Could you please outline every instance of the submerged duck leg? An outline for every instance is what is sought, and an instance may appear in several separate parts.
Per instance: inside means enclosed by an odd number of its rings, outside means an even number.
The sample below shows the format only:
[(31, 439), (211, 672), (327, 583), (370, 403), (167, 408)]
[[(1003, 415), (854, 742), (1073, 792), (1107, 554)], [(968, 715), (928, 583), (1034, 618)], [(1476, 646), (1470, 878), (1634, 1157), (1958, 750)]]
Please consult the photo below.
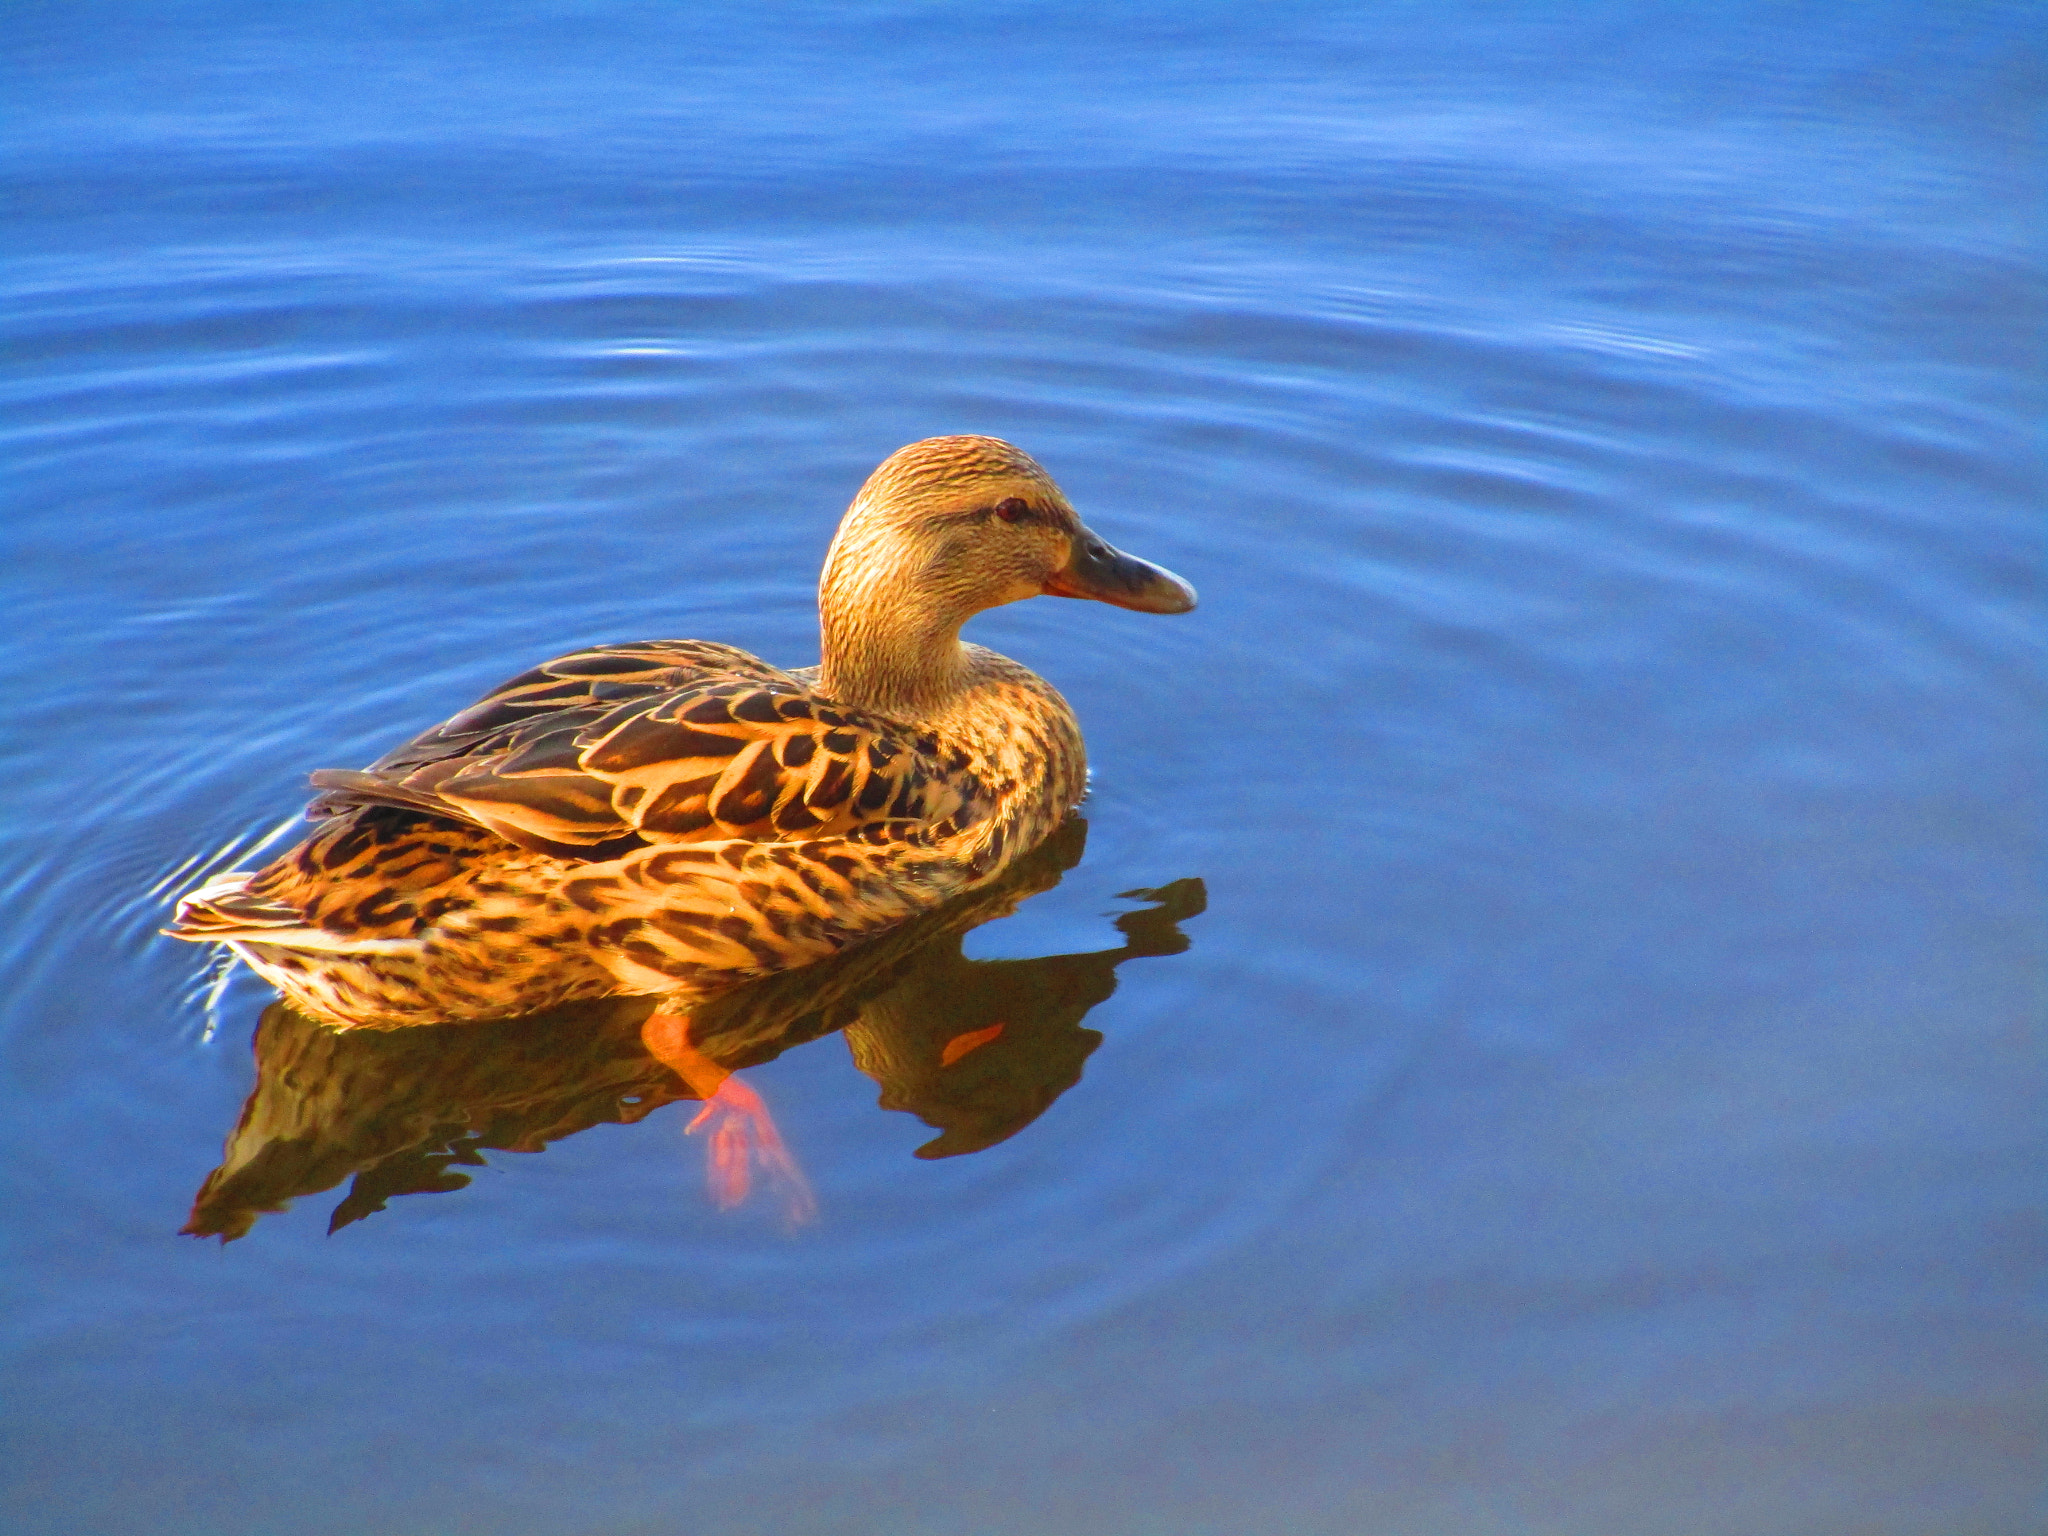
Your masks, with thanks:
[(785, 1218), (793, 1225), (808, 1221), (816, 1215), (816, 1203), (807, 1181), (784, 1143), (763, 1100), (752, 1087), (699, 1050), (691, 1039), (690, 1019), (684, 1014), (657, 1009), (642, 1024), (641, 1039), (650, 1054), (676, 1073), (705, 1106), (686, 1128), (686, 1133), (708, 1132), (707, 1186), (715, 1203), (724, 1210), (742, 1203), (751, 1191), (753, 1169), (757, 1164), (782, 1191)]

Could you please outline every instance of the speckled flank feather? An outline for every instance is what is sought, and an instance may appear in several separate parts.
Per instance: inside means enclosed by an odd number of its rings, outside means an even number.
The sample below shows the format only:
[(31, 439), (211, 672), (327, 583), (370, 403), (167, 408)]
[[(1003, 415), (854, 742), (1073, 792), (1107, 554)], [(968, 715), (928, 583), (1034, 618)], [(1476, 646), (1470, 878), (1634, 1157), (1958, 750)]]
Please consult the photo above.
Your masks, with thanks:
[[(316, 773), (318, 833), (262, 870), (216, 878), (181, 901), (175, 936), (227, 943), (306, 1010), (339, 1025), (375, 1027), (504, 1016), (617, 993), (700, 994), (818, 960), (986, 881), (1048, 834), (1084, 793), (1085, 757), (1078, 726), (1061, 695), (1018, 663), (956, 639), (962, 611), (935, 624), (913, 589), (862, 620), (860, 643), (891, 653), (887, 676), (915, 684), (880, 700), (826, 695), (817, 678), (834, 662), (829, 589), (825, 667), (789, 673), (729, 647), (685, 639), (602, 646), (573, 653), (521, 674), (365, 770)], [(1054, 488), (1042, 490), (1050, 539), (987, 516), (991, 488), (962, 468), (961, 439), (940, 439), (943, 475), (919, 481), (914, 464), (898, 474), (941, 502), (874, 503), (894, 559), (932, 522), (951, 530), (979, 515), (1001, 571), (997, 602), (1032, 558), (1057, 571), (1070, 545), (1055, 512), (1080, 529)], [(1004, 492), (1018, 484), (1018, 451), (1004, 444), (986, 454)], [(973, 546), (948, 591), (976, 580)]]

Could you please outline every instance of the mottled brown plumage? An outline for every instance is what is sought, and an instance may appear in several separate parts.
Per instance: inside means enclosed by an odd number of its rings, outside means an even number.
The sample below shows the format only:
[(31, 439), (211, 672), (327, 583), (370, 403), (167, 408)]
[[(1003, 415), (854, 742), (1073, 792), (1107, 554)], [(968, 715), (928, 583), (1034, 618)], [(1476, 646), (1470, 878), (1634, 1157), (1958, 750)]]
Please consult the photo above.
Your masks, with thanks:
[(1023, 666), (957, 637), (974, 612), (1041, 593), (1092, 598), (1149, 612), (1185, 612), (1194, 595), (1176, 576), (1112, 550), (1081, 525), (1059, 488), (1025, 453), (994, 438), (952, 436), (914, 444), (885, 460), (855, 498), (832, 544), (820, 586), (821, 664), (787, 672), (731, 647), (684, 639), (598, 646), (534, 667), (364, 770), (316, 772), (318, 833), (262, 870), (220, 876), (182, 899), (174, 936), (227, 943), (304, 1009), (335, 1025), (376, 1027), (500, 1017), (613, 994), (698, 995), (820, 959), (986, 881), (1052, 829), (1085, 790), (1085, 757), (1076, 721), (1061, 695)]

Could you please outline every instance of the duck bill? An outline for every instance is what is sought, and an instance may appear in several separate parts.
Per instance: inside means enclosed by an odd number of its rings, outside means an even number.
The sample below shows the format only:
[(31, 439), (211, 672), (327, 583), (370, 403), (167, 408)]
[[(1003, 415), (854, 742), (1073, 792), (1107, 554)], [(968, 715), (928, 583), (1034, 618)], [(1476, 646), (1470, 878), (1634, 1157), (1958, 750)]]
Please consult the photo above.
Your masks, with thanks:
[(1135, 611), (1165, 614), (1184, 613), (1196, 607), (1197, 595), (1192, 586), (1167, 569), (1117, 550), (1084, 528), (1074, 539), (1069, 563), (1046, 580), (1043, 590), (1046, 595), (1095, 600)]

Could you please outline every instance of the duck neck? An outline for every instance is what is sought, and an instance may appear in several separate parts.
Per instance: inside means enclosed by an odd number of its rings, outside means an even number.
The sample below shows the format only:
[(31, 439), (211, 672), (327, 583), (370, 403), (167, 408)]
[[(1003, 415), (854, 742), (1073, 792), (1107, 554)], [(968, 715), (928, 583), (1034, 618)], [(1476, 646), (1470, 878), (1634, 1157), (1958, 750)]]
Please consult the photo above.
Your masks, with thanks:
[(849, 704), (911, 722), (935, 716), (967, 685), (968, 663), (958, 633), (968, 614), (906, 604), (901, 590), (874, 579), (831, 582), (829, 576), (820, 598), (821, 640), (820, 692)]

